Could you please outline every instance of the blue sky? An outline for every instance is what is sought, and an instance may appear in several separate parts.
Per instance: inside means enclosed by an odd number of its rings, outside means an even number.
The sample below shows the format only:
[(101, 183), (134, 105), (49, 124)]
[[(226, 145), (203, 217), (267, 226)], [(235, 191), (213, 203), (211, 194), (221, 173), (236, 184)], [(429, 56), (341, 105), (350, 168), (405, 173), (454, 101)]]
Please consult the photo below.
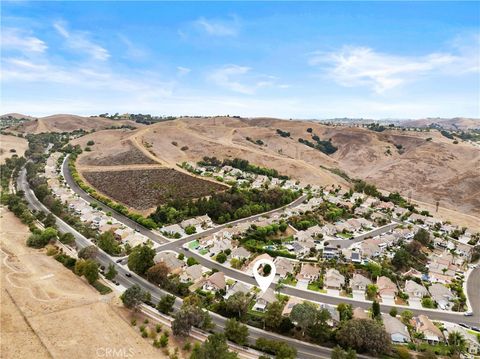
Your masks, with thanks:
[(250, 2), (54, 2), (2, 1), (2, 54), (1, 58), (2, 112), (18, 112), (39, 116), (55, 113), (96, 114), (106, 112), (151, 113), (161, 115), (211, 115), (274, 116), (284, 118), (321, 118), (344, 117), (386, 118), (452, 117), (457, 116), (480, 117), (480, 2), (474, 2), (266, 2), (262, 3)]

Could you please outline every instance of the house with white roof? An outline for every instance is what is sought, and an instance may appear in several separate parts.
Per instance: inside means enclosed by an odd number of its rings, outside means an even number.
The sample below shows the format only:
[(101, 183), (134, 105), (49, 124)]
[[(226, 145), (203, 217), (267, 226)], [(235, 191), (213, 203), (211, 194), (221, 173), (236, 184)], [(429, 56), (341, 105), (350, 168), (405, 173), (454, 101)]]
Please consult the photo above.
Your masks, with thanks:
[(410, 306), (420, 308), (422, 307), (421, 302), (423, 298), (424, 297), (429, 295), (429, 293), (426, 288), (422, 285), (412, 280), (407, 280), (404, 287), (404, 291), (409, 297), (409, 302)]
[(364, 300), (365, 298), (365, 293), (368, 285), (372, 284), (371, 280), (368, 278), (358, 273), (354, 273), (352, 278), (350, 281), (350, 285), (352, 289), (353, 298), (356, 299)]
[(428, 289), (432, 298), (437, 304), (439, 308), (446, 310), (450, 309), (453, 303), (452, 302), (455, 298), (455, 297), (451, 290), (446, 286), (440, 283), (433, 283)]
[(277, 300), (274, 291), (270, 288), (267, 289), (267, 290), (259, 295), (252, 309), (256, 311), (264, 312), (269, 304), (273, 303)]
[(345, 283), (345, 278), (338, 270), (331, 268), (329, 268), (326, 272), (324, 283), (324, 287), (327, 289), (327, 293), (329, 294), (338, 296), (342, 287)]

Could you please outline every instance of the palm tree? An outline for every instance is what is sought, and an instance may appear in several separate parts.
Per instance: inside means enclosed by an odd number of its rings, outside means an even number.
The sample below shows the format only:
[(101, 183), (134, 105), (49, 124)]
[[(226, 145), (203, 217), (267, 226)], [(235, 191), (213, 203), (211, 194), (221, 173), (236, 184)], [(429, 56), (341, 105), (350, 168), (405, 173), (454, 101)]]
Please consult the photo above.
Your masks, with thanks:
[(463, 336), (460, 332), (455, 331), (448, 334), (448, 343), (450, 347), (452, 354), (458, 354), (464, 352), (466, 349), (466, 344), (465, 340)]

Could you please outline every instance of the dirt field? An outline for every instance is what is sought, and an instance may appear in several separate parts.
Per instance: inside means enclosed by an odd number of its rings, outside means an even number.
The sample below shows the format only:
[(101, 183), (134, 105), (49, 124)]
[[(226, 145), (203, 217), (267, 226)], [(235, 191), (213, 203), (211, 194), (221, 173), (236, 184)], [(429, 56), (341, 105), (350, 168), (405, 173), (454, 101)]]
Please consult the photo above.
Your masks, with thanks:
[[(20, 157), (24, 155), (25, 152), (28, 147), (28, 143), (25, 139), (18, 137), (14, 136), (2, 135), (0, 133), (0, 164), (5, 163), (6, 158), (10, 158), (12, 155), (16, 154)], [(10, 152), (11, 148), (15, 150), (15, 152)]]
[(106, 195), (121, 203), (138, 210), (144, 210), (156, 207), (170, 199), (192, 199), (206, 196), (218, 191), (228, 188), (221, 184), (208, 181), (197, 178), (172, 169), (162, 168), (151, 169), (135, 170), (82, 172), (82, 175), (90, 185)]
[(103, 296), (85, 282), (52, 258), (37, 250), (25, 247), (25, 240), (29, 233), (27, 228), (10, 212), (0, 207), (1, 289), (1, 357), (6, 359), (41, 358), (97, 358), (104, 357), (105, 350), (110, 349), (130, 354), (129, 358), (166, 358), (161, 350), (154, 348), (149, 341), (141, 337), (136, 329), (129, 324), (129, 312), (124, 309), (113, 295)]

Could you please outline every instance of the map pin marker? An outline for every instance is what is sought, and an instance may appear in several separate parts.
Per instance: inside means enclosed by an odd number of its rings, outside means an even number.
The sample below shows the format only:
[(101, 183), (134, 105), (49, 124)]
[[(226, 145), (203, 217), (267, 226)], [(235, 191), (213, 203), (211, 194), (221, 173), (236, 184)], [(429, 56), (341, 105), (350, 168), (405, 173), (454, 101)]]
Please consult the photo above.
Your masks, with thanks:
[[(261, 259), (256, 261), (253, 267), (253, 271), (254, 277), (263, 293), (266, 291), (272, 282), (275, 276), (276, 272), (276, 268), (274, 264), (271, 260), (267, 259)], [(270, 273), (266, 273), (264, 271), (267, 266), (271, 267)], [(268, 272), (268, 268), (267, 271)]]

